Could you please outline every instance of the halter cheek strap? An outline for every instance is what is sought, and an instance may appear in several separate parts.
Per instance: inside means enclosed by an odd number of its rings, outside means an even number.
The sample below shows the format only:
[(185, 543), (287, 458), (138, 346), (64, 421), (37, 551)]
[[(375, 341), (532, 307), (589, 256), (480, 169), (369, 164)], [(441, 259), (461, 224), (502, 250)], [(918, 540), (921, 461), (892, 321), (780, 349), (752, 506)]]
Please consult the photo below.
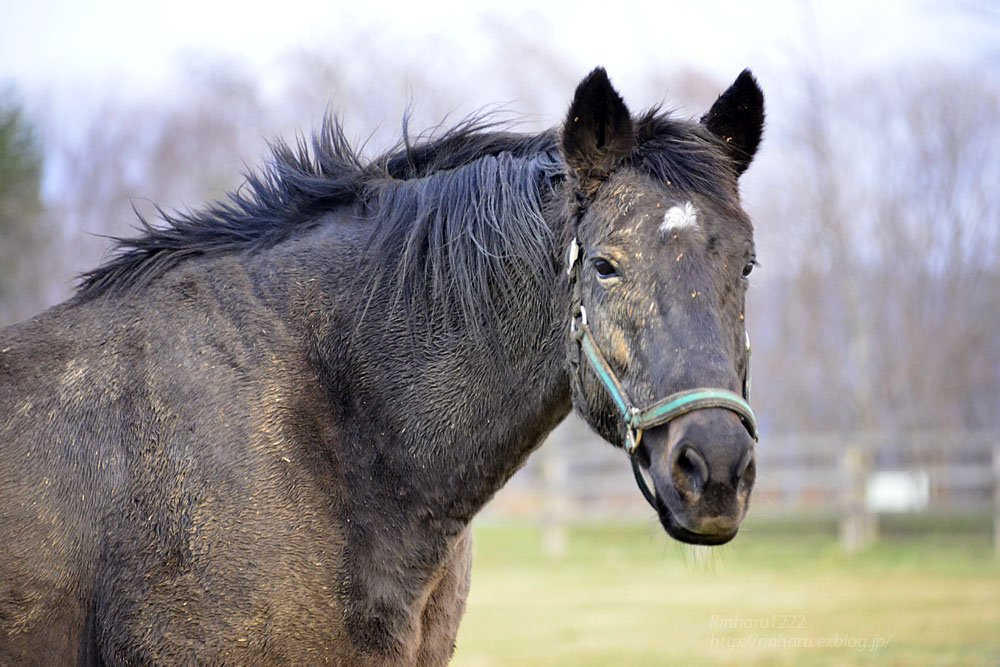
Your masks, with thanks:
[(571, 244), (567, 259), (569, 277), (573, 294), (571, 333), (584, 356), (587, 360), (611, 398), (618, 408), (626, 428), (626, 439), (625, 448), (630, 457), (635, 478), (644, 496), (651, 505), (656, 508), (655, 494), (649, 489), (642, 475), (636, 454), (644, 430), (665, 424), (682, 415), (699, 409), (714, 408), (729, 409), (738, 415), (751, 436), (756, 441), (758, 436), (756, 419), (748, 403), (750, 387), (750, 346), (748, 332), (746, 336), (747, 365), (744, 380), (743, 397), (725, 389), (711, 388), (697, 388), (674, 393), (644, 408), (639, 408), (632, 402), (595, 341), (588, 323), (586, 310), (582, 303), (582, 289), (578, 274), (580, 248), (575, 238)]

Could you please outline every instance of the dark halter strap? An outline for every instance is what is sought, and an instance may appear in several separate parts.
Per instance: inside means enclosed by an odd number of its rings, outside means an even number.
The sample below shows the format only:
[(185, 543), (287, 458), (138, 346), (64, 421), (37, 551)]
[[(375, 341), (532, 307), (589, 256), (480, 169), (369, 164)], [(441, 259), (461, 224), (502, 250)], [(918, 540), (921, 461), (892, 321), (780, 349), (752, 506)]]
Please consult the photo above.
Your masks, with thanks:
[[(567, 258), (567, 270), (573, 292), (571, 327), (572, 334), (583, 354), (618, 408), (626, 428), (626, 441), (625, 445), (638, 486), (649, 503), (656, 509), (655, 494), (647, 485), (641, 471), (636, 453), (641, 440), (643, 430), (662, 425), (682, 415), (696, 410), (710, 408), (724, 408), (735, 412), (741, 419), (751, 436), (756, 441), (758, 436), (756, 419), (748, 403), (750, 385), (749, 358), (745, 377), (742, 397), (728, 390), (715, 388), (697, 388), (674, 393), (644, 408), (639, 408), (632, 402), (595, 341), (588, 323), (586, 310), (582, 303), (582, 289), (579, 271), (580, 246), (574, 237)], [(749, 338), (747, 334), (746, 350), (749, 357), (750, 351)]]

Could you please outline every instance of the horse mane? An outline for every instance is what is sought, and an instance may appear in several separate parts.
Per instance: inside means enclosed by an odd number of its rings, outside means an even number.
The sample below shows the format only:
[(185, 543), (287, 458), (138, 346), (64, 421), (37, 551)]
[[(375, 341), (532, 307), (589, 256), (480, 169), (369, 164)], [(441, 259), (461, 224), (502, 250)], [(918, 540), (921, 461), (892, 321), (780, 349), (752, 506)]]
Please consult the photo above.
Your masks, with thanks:
[[(555, 151), (555, 134), (521, 135), (495, 129), (505, 124), (489, 114), (471, 116), (439, 137), (410, 137), (404, 118), (403, 133), (397, 145), (374, 159), (366, 160), (349, 142), (339, 121), (329, 115), (309, 142), (300, 137), (293, 147), (280, 140), (270, 145), (270, 156), (261, 170), (249, 172), (243, 185), (227, 194), (227, 200), (190, 212), (169, 212), (158, 206), (155, 211), (162, 222), (154, 225), (136, 210), (139, 235), (126, 238), (115, 237), (115, 255), (102, 265), (81, 275), (76, 296), (85, 299), (144, 286), (186, 258), (236, 251), (251, 251), (273, 246), (293, 234), (319, 225), (324, 214), (341, 206), (360, 205), (367, 216), (378, 213), (378, 205), (399, 208), (397, 203), (387, 200), (383, 193), (392, 190), (405, 197), (401, 184), (417, 185), (428, 176), (470, 166), (493, 157), (503, 161)], [(475, 178), (466, 183), (473, 190)]]
[[(352, 147), (337, 119), (328, 116), (310, 142), (300, 137), (294, 146), (275, 141), (263, 169), (247, 174), (246, 181), (223, 201), (194, 212), (172, 213), (156, 207), (163, 224), (154, 225), (137, 212), (140, 234), (131, 238), (116, 238), (115, 255), (103, 265), (82, 275), (76, 298), (82, 300), (139, 289), (190, 257), (262, 250), (323, 223), (325, 214), (338, 207), (353, 206), (357, 217), (372, 220), (374, 234), (367, 250), (371, 266), (395, 267), (395, 302), (427, 312), (438, 322), (488, 322), (502, 294), (536, 292), (550, 286), (559, 266), (552, 253), (552, 232), (542, 213), (548, 194), (564, 176), (565, 167), (558, 153), (558, 133), (520, 134), (508, 131), (495, 114), (474, 115), (439, 135), (409, 136), (404, 117), (402, 137), (395, 147), (370, 160)], [(629, 161), (657, 178), (684, 189), (727, 198), (725, 158), (716, 138), (699, 124), (675, 120), (653, 108), (637, 120), (638, 145)], [(368, 279), (371, 287), (388, 277), (377, 271)]]

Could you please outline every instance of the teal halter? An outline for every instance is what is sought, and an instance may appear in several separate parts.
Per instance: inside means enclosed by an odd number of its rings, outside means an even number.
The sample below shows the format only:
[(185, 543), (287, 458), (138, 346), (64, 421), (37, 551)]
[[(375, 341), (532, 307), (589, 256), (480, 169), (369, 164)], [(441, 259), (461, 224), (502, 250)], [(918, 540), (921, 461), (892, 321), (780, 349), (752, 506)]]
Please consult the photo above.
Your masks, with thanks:
[(724, 408), (735, 412), (741, 419), (751, 436), (756, 442), (758, 436), (756, 419), (748, 403), (750, 388), (750, 348), (749, 335), (746, 333), (746, 350), (748, 357), (742, 397), (728, 390), (713, 388), (697, 388), (674, 393), (641, 410), (632, 402), (597, 345), (588, 323), (586, 310), (582, 303), (582, 289), (579, 275), (580, 247), (575, 237), (570, 245), (567, 261), (567, 271), (573, 293), (573, 305), (570, 329), (581, 350), (619, 410), (626, 427), (626, 438), (625, 449), (629, 455), (636, 480), (644, 496), (651, 505), (656, 509), (655, 494), (648, 487), (642, 475), (636, 453), (641, 440), (643, 430), (662, 425), (682, 415), (696, 410), (710, 408)]

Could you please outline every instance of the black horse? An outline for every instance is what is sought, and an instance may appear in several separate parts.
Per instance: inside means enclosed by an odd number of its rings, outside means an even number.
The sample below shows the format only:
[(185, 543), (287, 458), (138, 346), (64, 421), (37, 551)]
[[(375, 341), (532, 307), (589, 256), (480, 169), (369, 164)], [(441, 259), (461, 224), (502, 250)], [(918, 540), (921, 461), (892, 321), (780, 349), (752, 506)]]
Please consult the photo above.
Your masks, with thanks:
[(308, 146), (276, 146), (269, 165), (221, 205), (185, 216), (164, 214), (165, 223), (121, 243), (115, 259), (86, 275), (76, 297), (2, 333), (0, 348), (0, 664), (442, 664), (449, 660), (470, 583), (470, 521), (573, 406), (607, 441), (628, 449), (654, 482), (650, 497), (667, 532), (686, 542), (714, 544), (732, 539), (745, 513), (754, 476), (752, 415), (740, 396), (749, 362), (743, 317), (746, 277), (755, 263), (752, 227), (739, 202), (738, 179), (756, 152), (763, 126), (763, 95), (746, 71), (699, 122), (674, 120), (655, 110), (633, 118), (601, 68), (581, 82), (561, 131), (516, 135), (479, 118), (432, 139), (408, 141), (373, 161), (358, 157), (333, 121)]

